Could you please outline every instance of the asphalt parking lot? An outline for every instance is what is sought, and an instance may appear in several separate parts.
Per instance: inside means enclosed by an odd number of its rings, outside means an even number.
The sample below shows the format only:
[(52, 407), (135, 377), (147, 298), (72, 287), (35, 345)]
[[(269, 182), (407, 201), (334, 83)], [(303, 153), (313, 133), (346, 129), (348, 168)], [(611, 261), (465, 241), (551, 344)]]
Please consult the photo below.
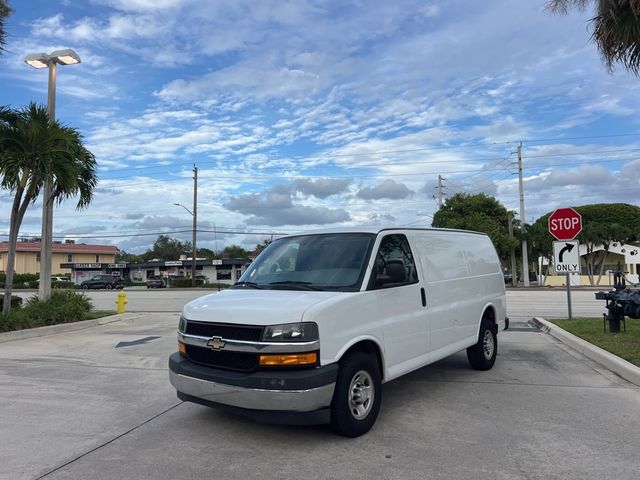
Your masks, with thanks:
[(116, 322), (64, 334), (0, 343), (0, 479), (171, 479), (175, 478), (276, 479), (422, 479), (426, 478), (529, 479), (637, 479), (640, 466), (637, 449), (640, 442), (640, 390), (548, 336), (517, 322), (499, 337), (499, 358), (493, 370), (485, 372), (472, 371), (463, 352), (385, 385), (383, 407), (377, 423), (370, 433), (354, 440), (336, 436), (326, 427), (291, 427), (260, 424), (201, 406), (179, 402), (167, 379), (167, 356), (174, 351), (178, 313), (133, 313)]

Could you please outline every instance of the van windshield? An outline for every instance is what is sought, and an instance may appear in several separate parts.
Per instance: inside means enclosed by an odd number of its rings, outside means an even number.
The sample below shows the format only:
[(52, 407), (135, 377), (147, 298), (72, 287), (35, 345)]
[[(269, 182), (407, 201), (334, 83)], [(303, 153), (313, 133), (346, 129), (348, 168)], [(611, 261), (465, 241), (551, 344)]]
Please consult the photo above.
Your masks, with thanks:
[(335, 291), (359, 291), (363, 280), (369, 255), (376, 235), (359, 233), (342, 233), (340, 234), (323, 234), (289, 237), (276, 240), (268, 246), (248, 268), (233, 288), (246, 288)]

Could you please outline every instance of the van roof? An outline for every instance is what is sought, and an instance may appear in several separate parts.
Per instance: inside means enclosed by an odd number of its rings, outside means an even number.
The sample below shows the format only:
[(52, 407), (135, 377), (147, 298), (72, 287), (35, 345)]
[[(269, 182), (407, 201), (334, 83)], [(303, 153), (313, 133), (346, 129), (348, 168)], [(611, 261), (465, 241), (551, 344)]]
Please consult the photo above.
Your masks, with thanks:
[(412, 227), (392, 226), (357, 226), (353, 227), (342, 227), (326, 229), (321, 229), (302, 231), (283, 236), (294, 236), (314, 234), (345, 233), (364, 233), (379, 234), (380, 232), (392, 230), (395, 231), (441, 231), (465, 233), (486, 236), (485, 233), (467, 230), (438, 228)]

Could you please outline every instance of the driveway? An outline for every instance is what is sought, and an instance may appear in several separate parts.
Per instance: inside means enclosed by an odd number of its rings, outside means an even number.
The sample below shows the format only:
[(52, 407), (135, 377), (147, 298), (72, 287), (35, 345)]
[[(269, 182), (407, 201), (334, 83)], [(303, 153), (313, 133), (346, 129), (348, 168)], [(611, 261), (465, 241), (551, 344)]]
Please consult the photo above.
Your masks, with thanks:
[(637, 449), (640, 442), (640, 390), (526, 324), (515, 322), (513, 331), (501, 332), (498, 361), (489, 373), (470, 370), (463, 352), (385, 385), (383, 407), (377, 423), (369, 433), (354, 440), (336, 436), (326, 427), (291, 427), (260, 424), (197, 405), (179, 402), (167, 379), (167, 356), (174, 351), (178, 313), (131, 314), (116, 322), (79, 331), (0, 344), (0, 479), (155, 479), (196, 478), (253, 479), (460, 479), (637, 479), (640, 466)]

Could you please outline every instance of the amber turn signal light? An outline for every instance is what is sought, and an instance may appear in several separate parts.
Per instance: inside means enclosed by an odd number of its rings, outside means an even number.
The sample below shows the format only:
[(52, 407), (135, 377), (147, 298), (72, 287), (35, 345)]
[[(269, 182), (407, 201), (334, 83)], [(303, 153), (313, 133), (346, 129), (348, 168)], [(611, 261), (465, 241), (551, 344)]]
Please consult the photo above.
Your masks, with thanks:
[(184, 343), (180, 342), (178, 342), (178, 349), (181, 354), (185, 355), (186, 353), (186, 348)]
[(316, 351), (311, 353), (279, 355), (260, 355), (259, 360), (259, 364), (262, 366), (285, 366), (308, 365), (312, 365), (317, 363), (317, 355)]

